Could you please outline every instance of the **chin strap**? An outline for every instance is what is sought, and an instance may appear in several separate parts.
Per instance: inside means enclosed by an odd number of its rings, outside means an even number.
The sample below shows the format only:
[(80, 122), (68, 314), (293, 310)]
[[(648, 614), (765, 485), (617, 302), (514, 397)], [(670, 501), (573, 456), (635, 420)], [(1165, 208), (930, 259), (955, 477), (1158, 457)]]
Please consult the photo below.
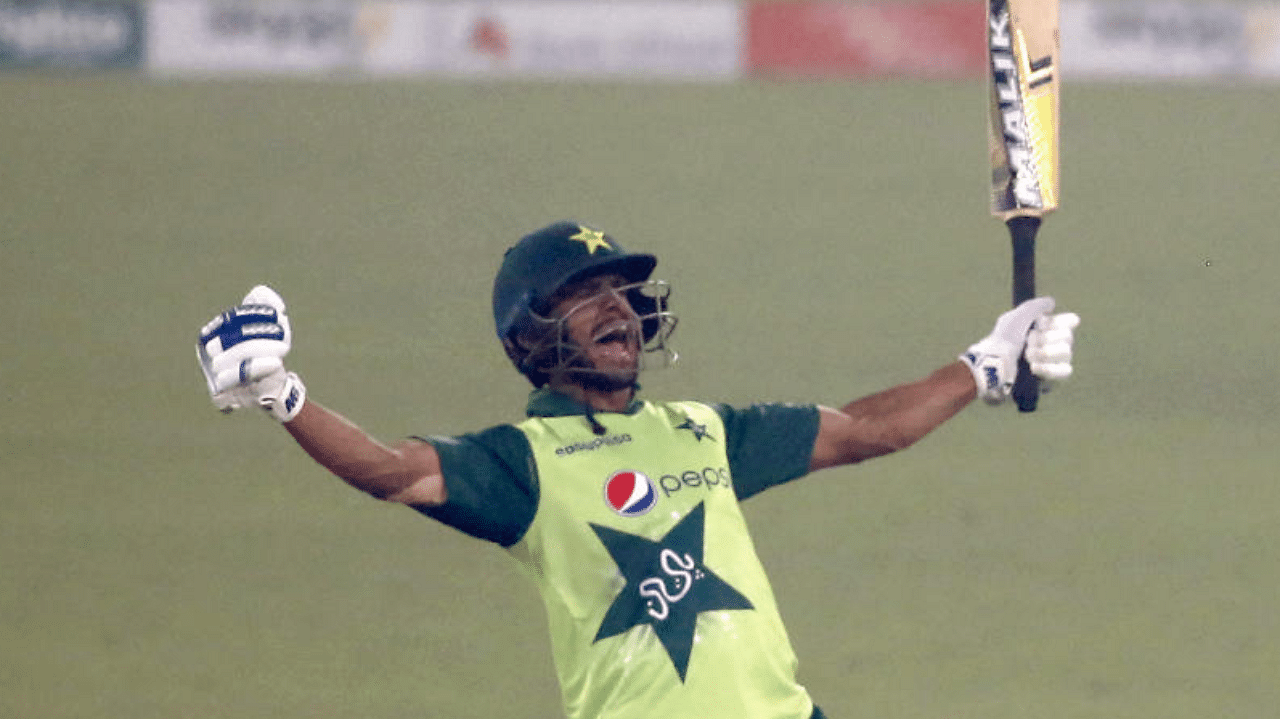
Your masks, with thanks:
[(598, 436), (606, 434), (608, 430), (604, 425), (599, 422), (595, 415), (594, 410), (589, 403), (586, 407), (585, 417), (594, 434)]

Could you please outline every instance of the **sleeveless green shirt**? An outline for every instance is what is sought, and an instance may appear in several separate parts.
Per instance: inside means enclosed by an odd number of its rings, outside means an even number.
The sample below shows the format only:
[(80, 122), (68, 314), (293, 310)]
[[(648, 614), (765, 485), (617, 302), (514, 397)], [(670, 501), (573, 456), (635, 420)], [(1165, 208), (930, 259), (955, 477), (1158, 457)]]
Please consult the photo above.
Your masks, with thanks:
[(470, 435), (426, 438), (439, 451), (449, 499), (443, 506), (417, 509), (470, 534), (503, 545), (540, 590), (548, 616), (554, 657), (566, 713), (571, 719), (717, 719), (806, 719), (814, 709), (806, 690), (796, 682), (796, 659), (739, 506), (739, 500), (806, 473), (818, 425), (814, 406), (758, 405), (745, 409), (694, 402), (634, 402), (627, 412), (594, 414), (605, 433), (595, 434), (583, 408), (565, 397), (540, 389), (531, 397), (528, 420)]

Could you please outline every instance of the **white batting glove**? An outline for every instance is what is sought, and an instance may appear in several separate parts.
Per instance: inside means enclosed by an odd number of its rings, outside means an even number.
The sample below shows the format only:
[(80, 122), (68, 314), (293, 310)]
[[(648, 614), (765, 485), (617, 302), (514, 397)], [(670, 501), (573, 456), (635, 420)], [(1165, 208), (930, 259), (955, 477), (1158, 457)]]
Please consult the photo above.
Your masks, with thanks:
[(1079, 317), (1073, 313), (1051, 314), (1056, 305), (1052, 297), (1040, 297), (1023, 302), (1000, 316), (991, 334), (969, 348), (960, 358), (971, 370), (978, 388), (978, 395), (989, 404), (1000, 404), (1008, 398), (1017, 376), (1019, 358), (1025, 353), (1032, 372), (1044, 380), (1051, 381), (1066, 379), (1072, 372), (1073, 329), (1079, 324)]
[(212, 404), (225, 414), (246, 406), (261, 407), (282, 423), (292, 420), (302, 408), (306, 394), (305, 387), (296, 374), (284, 370), (283, 359), (291, 349), (292, 334), (283, 299), (275, 291), (263, 284), (253, 288), (244, 298), (241, 304), (224, 311), (201, 329), (196, 349), (200, 365), (205, 377)]
[(1028, 335), (1025, 351), (1025, 355), (1032, 372), (1041, 378), (1041, 392), (1050, 392), (1054, 382), (1068, 379), (1073, 371), (1073, 356), (1074, 330), (1080, 323), (1080, 317), (1075, 313), (1061, 313), (1052, 315), (1044, 315), (1037, 319)]

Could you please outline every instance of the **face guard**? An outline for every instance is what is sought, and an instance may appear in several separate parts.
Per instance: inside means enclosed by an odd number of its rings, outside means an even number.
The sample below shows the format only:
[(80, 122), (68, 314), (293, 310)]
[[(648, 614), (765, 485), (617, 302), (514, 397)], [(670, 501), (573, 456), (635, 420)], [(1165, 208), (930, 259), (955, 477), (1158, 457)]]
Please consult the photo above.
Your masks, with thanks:
[[(646, 354), (661, 354), (660, 366), (672, 363), (676, 354), (667, 348), (667, 339), (677, 323), (666, 307), (669, 290), (665, 283), (646, 285), (658, 261), (654, 255), (627, 251), (612, 236), (567, 219), (547, 226), (526, 235), (506, 251), (493, 284), (493, 308), (496, 332), (510, 361), (537, 388), (551, 380), (550, 371), (562, 378), (567, 370), (582, 371), (571, 379), (585, 380), (619, 372), (592, 372), (591, 359), (592, 354), (609, 364), (609, 354), (622, 361), (623, 344), (601, 347), (579, 330), (579, 338), (588, 347), (577, 347), (569, 338), (563, 317), (551, 317), (552, 310), (559, 307), (563, 313), (567, 297), (589, 298), (604, 287), (599, 284), (585, 284), (605, 275), (616, 275), (618, 284), (630, 283), (626, 288), (612, 287), (614, 302), (629, 305), (640, 328), (639, 349), (632, 352), (638, 358)], [(633, 383), (638, 367), (627, 370)], [(571, 294), (575, 287), (584, 294)]]
[[(677, 354), (667, 343), (678, 322), (677, 317), (667, 309), (671, 285), (661, 280), (647, 280), (614, 287), (603, 287), (597, 292), (575, 304), (558, 317), (531, 312), (532, 327), (518, 337), (518, 343), (528, 352), (526, 363), (550, 382), (568, 380), (598, 390), (610, 391), (634, 386), (639, 372), (645, 369), (671, 366), (677, 359)], [(598, 367), (593, 363), (589, 349), (580, 345), (570, 336), (570, 325), (600, 309), (603, 304), (612, 302), (623, 309), (622, 315), (606, 313), (589, 330), (589, 343), (603, 347), (615, 345), (619, 352), (635, 353), (634, 363), (624, 367)]]

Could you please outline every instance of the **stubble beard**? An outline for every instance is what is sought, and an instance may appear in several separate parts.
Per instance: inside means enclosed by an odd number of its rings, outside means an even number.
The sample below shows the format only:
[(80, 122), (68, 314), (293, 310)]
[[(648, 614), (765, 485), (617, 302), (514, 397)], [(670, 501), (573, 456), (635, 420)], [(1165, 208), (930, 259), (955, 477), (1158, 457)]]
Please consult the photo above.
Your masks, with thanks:
[(628, 369), (601, 369), (583, 353), (578, 355), (565, 370), (565, 374), (570, 381), (590, 391), (603, 392), (612, 392), (635, 387), (638, 380), (639, 371), (638, 362), (638, 355), (636, 366)]
[(638, 372), (622, 373), (616, 373), (597, 371), (571, 371), (570, 374), (575, 382), (585, 389), (600, 392), (612, 392), (635, 387), (638, 379)]
[[(643, 346), (639, 325), (627, 322), (625, 343), (631, 355), (629, 366), (623, 366), (610, 362), (604, 368), (599, 364), (598, 359), (591, 356), (591, 349), (595, 347), (598, 337), (591, 337), (586, 348), (570, 341), (575, 350), (575, 355), (567, 362), (566, 374), (570, 380), (585, 390), (604, 393), (610, 393), (635, 387), (638, 379)], [(565, 339), (569, 333), (565, 332)], [(598, 332), (605, 328), (595, 330)]]

